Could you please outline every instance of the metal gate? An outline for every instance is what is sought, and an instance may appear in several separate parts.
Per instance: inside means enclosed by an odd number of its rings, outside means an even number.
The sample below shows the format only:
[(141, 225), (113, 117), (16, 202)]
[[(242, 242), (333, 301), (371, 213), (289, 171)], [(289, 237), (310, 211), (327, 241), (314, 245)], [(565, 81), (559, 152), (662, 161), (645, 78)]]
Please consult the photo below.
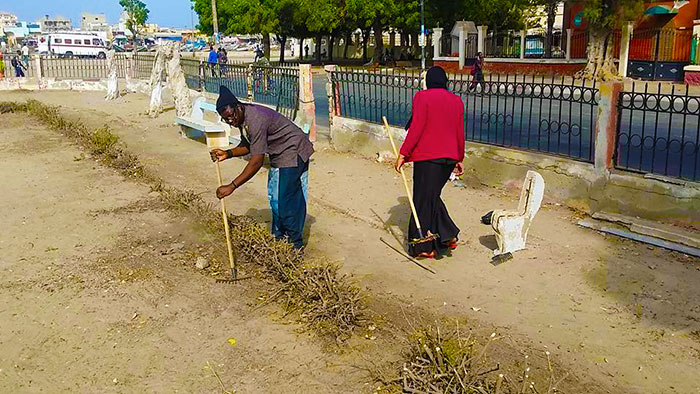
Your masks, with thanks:
[(628, 72), (629, 77), (651, 80), (683, 81), (683, 67), (689, 64), (691, 48), (692, 30), (660, 29), (635, 31), (630, 42)]

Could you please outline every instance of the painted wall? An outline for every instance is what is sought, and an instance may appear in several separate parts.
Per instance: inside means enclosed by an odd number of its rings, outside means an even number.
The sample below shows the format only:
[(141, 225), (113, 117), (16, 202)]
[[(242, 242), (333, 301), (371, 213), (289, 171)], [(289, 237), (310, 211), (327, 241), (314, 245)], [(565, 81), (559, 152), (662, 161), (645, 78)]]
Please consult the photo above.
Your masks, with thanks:
[[(641, 15), (636, 24), (635, 29), (644, 28), (663, 28), (692, 29), (694, 19), (698, 19), (698, 6), (699, 0), (689, 0), (689, 3), (680, 8), (677, 14), (673, 15)], [(567, 2), (568, 11), (564, 23), (565, 28), (570, 28), (576, 31), (588, 30), (588, 25), (584, 17), (582, 19), (583, 4), (578, 2), (569, 5)], [(674, 1), (659, 1), (657, 2), (649, 2), (644, 4), (645, 9), (657, 6), (664, 6), (670, 8), (674, 6)]]
[[(538, 59), (534, 59), (530, 62), (493, 62), (485, 58), (484, 67), (484, 71), (491, 74), (528, 75), (536, 74), (537, 75), (572, 75), (584, 68), (585, 62), (565, 62), (557, 63), (551, 62), (543, 63), (538, 61)], [(439, 66), (451, 73), (457, 73), (470, 74), (472, 68), (466, 67), (459, 71), (457, 61), (446, 61), (441, 60), (434, 61), (434, 65)]]

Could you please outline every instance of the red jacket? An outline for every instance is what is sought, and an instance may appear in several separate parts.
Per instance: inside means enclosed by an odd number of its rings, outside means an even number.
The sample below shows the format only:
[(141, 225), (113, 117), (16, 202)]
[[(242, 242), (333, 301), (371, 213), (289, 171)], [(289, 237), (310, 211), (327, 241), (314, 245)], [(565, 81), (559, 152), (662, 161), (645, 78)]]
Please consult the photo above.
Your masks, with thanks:
[(406, 137), (399, 152), (406, 157), (406, 161), (422, 161), (445, 158), (456, 160), (460, 162), (464, 159), (465, 149), (465, 142), (464, 119), (465, 106), (459, 96), (452, 93), (445, 89), (438, 88), (419, 91), (414, 95), (412, 107), (413, 114), (411, 123)]

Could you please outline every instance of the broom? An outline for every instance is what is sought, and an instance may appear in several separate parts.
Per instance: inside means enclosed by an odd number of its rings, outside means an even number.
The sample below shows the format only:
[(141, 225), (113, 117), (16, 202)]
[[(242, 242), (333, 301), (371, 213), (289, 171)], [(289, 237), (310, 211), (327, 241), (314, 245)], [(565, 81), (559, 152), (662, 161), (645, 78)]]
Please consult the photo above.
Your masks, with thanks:
[[(409, 243), (414, 245), (422, 243), (431, 242), (437, 239), (440, 235), (428, 233), (424, 236), (414, 203), (412, 198), (412, 194), (403, 168), (401, 168), (400, 171), (411, 209), (413, 217), (415, 221), (419, 237), (420, 238), (409, 239)], [(395, 155), (398, 159), (399, 154), (392, 135), (390, 131), (387, 119), (383, 116), (383, 120), (385, 128), (390, 140)]]

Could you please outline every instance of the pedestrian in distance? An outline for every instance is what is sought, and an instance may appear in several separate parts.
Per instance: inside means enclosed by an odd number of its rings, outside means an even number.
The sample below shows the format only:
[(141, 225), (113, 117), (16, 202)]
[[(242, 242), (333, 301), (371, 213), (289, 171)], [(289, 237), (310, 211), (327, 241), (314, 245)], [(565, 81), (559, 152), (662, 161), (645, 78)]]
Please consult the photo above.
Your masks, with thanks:
[(270, 108), (260, 105), (241, 103), (227, 87), (221, 85), (216, 107), (218, 112), (226, 123), (239, 129), (241, 133), (241, 144), (230, 150), (214, 149), (210, 152), (213, 161), (221, 161), (234, 157), (250, 155), (250, 159), (244, 169), (231, 183), (219, 187), (216, 191), (216, 196), (220, 199), (225, 198), (241, 187), (257, 173), (263, 165), (265, 155), (269, 156), (270, 168), (268, 175), (268, 196), (272, 213), (272, 234), (279, 239), (285, 239), (298, 249), (303, 249), (303, 232), (306, 216), (308, 170), (310, 158), (314, 151), (313, 145), (306, 134), (290, 120)]
[(25, 66), (25, 67), (29, 67), (29, 52), (30, 52), (29, 48), (26, 43), (23, 43), (23, 45), (21, 49), (22, 53), (22, 59)]
[(11, 64), (15, 71), (15, 77), (25, 77), (24, 69), (25, 70), (27, 69), (26, 68), (22, 62), (20, 61), (18, 56), (14, 56), (11, 60)]
[[(408, 133), (401, 147), (395, 168), (398, 173), (406, 162), (413, 162), (413, 200), (422, 229), (427, 233), (440, 236), (429, 242), (409, 244), (409, 254), (415, 257), (434, 258), (450, 249), (455, 249), (457, 245), (459, 229), (450, 217), (446, 207), (441, 198), (441, 191), (453, 172), (457, 177), (464, 173), (463, 161), (465, 153), (464, 105), (460, 97), (450, 92), (447, 87), (448, 77), (441, 67), (435, 66), (428, 70), (426, 76), (426, 89), (415, 93), (412, 104), (413, 111), (411, 119), (407, 125)], [(414, 219), (411, 215), (408, 231), (409, 240), (421, 238)]]
[(471, 70), (471, 74), (473, 77), (468, 90), (473, 90), (478, 83), (483, 89), (484, 83), (483, 68), (483, 64), (484, 60), (482, 52), (478, 52), (473, 66)]
[(207, 62), (211, 71), (212, 76), (216, 76), (216, 70), (218, 63), (218, 53), (215, 49), (213, 45), (210, 45), (210, 50), (208, 56)]
[(220, 47), (218, 53), (218, 62), (220, 70), (220, 74), (223, 75), (221, 76), (226, 75), (226, 69), (227, 69), (226, 65), (228, 61), (227, 52), (223, 47)]

